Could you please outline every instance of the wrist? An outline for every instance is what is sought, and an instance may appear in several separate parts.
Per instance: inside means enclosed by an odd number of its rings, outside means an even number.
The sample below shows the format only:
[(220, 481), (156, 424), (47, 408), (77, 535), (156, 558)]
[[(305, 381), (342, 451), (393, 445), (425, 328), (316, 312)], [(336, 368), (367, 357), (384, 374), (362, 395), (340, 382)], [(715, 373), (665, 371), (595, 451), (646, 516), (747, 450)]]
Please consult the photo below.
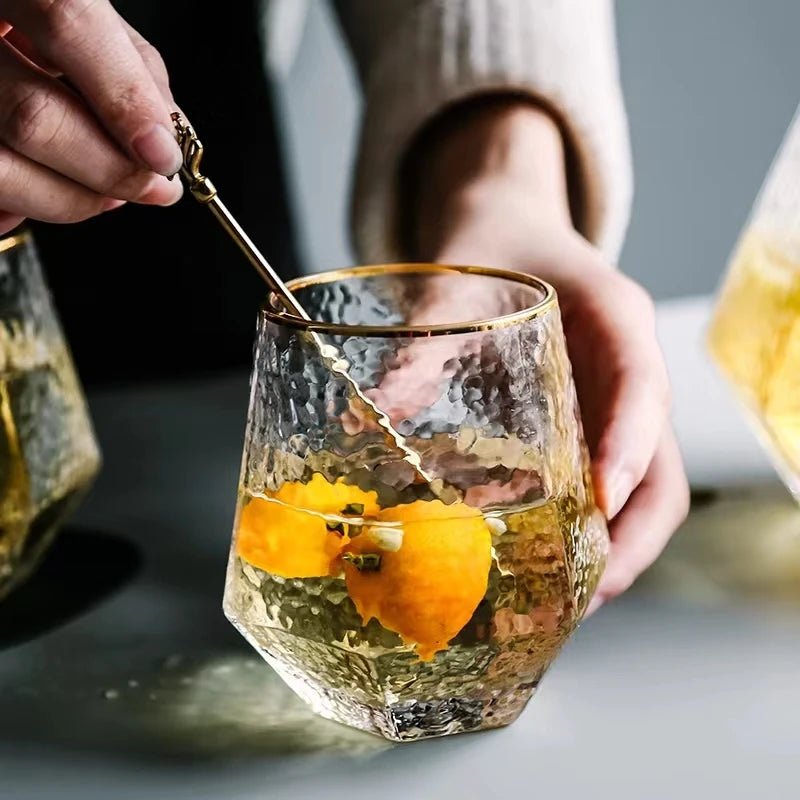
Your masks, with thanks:
[(464, 223), (500, 224), (505, 228), (516, 223), (526, 227), (541, 225), (571, 227), (563, 141), (557, 124), (548, 112), (529, 101), (504, 97), (475, 100), (449, 112), (420, 137), (406, 163), (405, 207), (408, 211), (404, 232), (407, 248), (414, 258), (431, 258)]

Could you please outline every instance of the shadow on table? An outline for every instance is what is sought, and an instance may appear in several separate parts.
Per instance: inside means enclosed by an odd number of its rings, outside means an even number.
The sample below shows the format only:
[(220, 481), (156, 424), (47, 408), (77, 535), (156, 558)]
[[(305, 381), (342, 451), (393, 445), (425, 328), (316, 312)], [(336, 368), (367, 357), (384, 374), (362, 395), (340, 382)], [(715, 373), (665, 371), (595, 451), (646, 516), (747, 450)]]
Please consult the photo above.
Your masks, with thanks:
[(694, 493), (691, 514), (654, 566), (638, 581), (638, 589), (706, 606), (723, 607), (736, 603), (777, 605), (792, 609), (800, 605), (800, 509), (786, 490), (778, 484), (736, 487), (713, 493)]
[[(388, 745), (380, 739), (325, 720), (315, 715), (241, 640), (222, 615), (219, 605), (220, 562), (218, 552), (204, 554), (203, 542), (197, 542), (189, 568), (180, 540), (166, 528), (148, 537), (148, 569), (128, 600), (128, 607), (117, 608), (115, 620), (97, 620), (90, 626), (66, 627), (129, 584), (143, 566), (142, 550), (119, 536), (72, 528), (64, 530), (34, 576), (0, 605), (0, 651), (26, 643), (24, 667), (9, 661), (11, 679), (0, 693), (0, 742), (42, 753), (59, 752), (147, 762), (173, 762), (175, 767), (206, 761), (215, 763), (293, 754), (337, 754), (353, 758), (385, 749)], [(37, 638), (64, 626), (54, 637)], [(184, 646), (183, 654), (169, 653)]]
[(119, 590), (131, 580), (142, 566), (141, 551), (131, 542), (118, 536), (97, 531), (66, 528), (58, 536), (38, 569), (30, 579), (0, 603), (0, 650), (20, 644), (61, 626), (82, 615)]
[(229, 654), (201, 661), (172, 656), (162, 664), (160, 670), (140, 683), (131, 681), (114, 701), (119, 701), (118, 713), (125, 715), (137, 729), (161, 744), (162, 754), (175, 757), (194, 756), (225, 759), (252, 756), (302, 754), (346, 754), (351, 757), (367, 755), (387, 748), (388, 744), (377, 738), (322, 719), (311, 711), (264, 662), (257, 658), (238, 654)]
[(0, 715), (5, 720), (0, 733), (0, 744), (7, 734), (10, 742), (34, 744), (37, 751), (55, 750), (149, 762), (172, 762), (176, 767), (292, 755), (345, 756), (349, 761), (385, 751), (391, 743), (317, 717), (262, 660), (239, 653), (229, 653), (210, 658), (170, 655), (146, 674), (138, 674), (130, 668), (80, 671), (59, 675), (60, 686), (51, 692), (20, 687), (0, 698)]
[[(242, 404), (246, 399), (246, 378), (231, 392), (204, 389), (199, 404), (195, 387), (153, 400), (150, 395), (112, 395), (93, 404), (101, 441), (109, 441), (105, 471), (84, 513), (90, 519), (114, 519), (127, 540), (79, 529), (65, 530), (35, 577), (0, 607), (0, 682), (0, 774), (8, 753), (13, 761), (19, 755), (48, 770), (72, 761), (87, 772), (87, 782), (109, 770), (134, 776), (147, 773), (198, 780), (197, 775), (237, 774), (249, 762), (268, 777), (265, 793), (278, 777), (304, 772), (311, 763), (324, 763), (325, 772), (350, 769), (362, 759), (389, 752), (386, 741), (321, 719), (310, 710), (245, 643), (224, 618), (220, 607), (240, 450)], [(203, 458), (194, 456), (199, 428), (204, 425)]]

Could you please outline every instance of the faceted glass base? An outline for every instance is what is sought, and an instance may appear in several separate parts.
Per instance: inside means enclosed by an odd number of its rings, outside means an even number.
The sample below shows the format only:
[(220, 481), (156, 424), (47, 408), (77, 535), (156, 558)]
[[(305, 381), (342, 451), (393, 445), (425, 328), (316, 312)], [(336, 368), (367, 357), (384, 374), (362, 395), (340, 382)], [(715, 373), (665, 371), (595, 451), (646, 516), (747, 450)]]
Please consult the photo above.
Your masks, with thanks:
[[(466, 625), (441, 650), (421, 656), (418, 648), (373, 618), (365, 624), (342, 576), (293, 579), (267, 573), (242, 558), (234, 546), (229, 563), (224, 605), (227, 618), (297, 694), (322, 716), (399, 742), (505, 726), (515, 720), (527, 704), (545, 672), (576, 627), (601, 572), (607, 537), (601, 518), (544, 506), (505, 518), (509, 528), (493, 537), (493, 562), (485, 595)], [(577, 560), (571, 553), (577, 541), (582, 549)]]
[(480, 692), (465, 692), (464, 696), (409, 700), (393, 703), (387, 701), (385, 706), (377, 707), (309, 683), (280, 662), (262, 653), (267, 661), (290, 688), (316, 712), (323, 717), (398, 742), (411, 741), (506, 726), (516, 720), (533, 694), (533, 688), (519, 687), (502, 698), (502, 702), (486, 703)]
[[(403, 682), (403, 677), (385, 675), (388, 687), (382, 691), (377, 680), (381, 665), (352, 655), (346, 658), (330, 649), (327, 660), (339, 664), (340, 680), (333, 686), (313, 675), (298, 656), (312, 649), (319, 655), (320, 648), (306, 648), (302, 643), (284, 642), (283, 649), (274, 631), (261, 631), (253, 636), (227, 611), (230, 620), (292, 690), (322, 717), (398, 742), (409, 741), (501, 727), (512, 723), (524, 709), (545, 669), (525, 680), (503, 669), (501, 653), (486, 647), (478, 656), (482, 669), (478, 674), (474, 671), (476, 654), (452, 648), (448, 655), (450, 667), (433, 663), (416, 680), (408, 674), (416, 657), (406, 658), (405, 682), (409, 685), (405, 691), (396, 692), (389, 688)], [(357, 664), (358, 670), (352, 673), (345, 672)], [(271, 650), (262, 645), (266, 641), (271, 642)]]

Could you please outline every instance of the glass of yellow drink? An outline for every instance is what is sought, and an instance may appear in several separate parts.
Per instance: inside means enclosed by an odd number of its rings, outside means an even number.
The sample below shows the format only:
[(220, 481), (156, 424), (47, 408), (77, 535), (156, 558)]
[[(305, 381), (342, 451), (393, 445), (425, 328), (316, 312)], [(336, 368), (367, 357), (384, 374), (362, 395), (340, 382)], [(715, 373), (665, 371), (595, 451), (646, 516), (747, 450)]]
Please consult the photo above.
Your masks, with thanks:
[(737, 392), (767, 447), (779, 472), (792, 493), (800, 500), (800, 117), (795, 117), (757, 199), (750, 217), (732, 255), (715, 309), (709, 333), (709, 343), (712, 356)]
[[(268, 301), (259, 319), (238, 501), (224, 600), (226, 616), (293, 689), (323, 716), (399, 741), (502, 726), (517, 718), (565, 641), (578, 625), (603, 569), (608, 543), (605, 521), (595, 507), (577, 402), (554, 290), (534, 277), (497, 270), (417, 264), (354, 268), (294, 281), (292, 289), (315, 323), (290, 316)], [(388, 415), (394, 430), (421, 459), (417, 470), (357, 401), (348, 382), (327, 368), (320, 354), (320, 339), (336, 348), (360, 390)]]
[(31, 574), (65, 517), (76, 505), (92, 481), (99, 466), (99, 455), (83, 394), (53, 308), (31, 237), (24, 232), (0, 239), (0, 600)]

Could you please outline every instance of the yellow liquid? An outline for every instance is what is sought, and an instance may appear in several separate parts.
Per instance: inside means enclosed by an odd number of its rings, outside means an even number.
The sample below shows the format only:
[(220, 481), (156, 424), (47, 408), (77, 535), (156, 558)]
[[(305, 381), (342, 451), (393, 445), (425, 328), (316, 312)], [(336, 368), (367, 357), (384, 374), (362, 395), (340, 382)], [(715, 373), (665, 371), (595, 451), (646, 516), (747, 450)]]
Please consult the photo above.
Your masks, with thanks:
[(22, 369), (0, 370), (0, 599), (30, 573), (50, 542), (60, 522), (74, 507), (96, 471), (99, 458), (85, 413), (79, 388), (65, 362), (56, 358)]
[(733, 257), (709, 332), (709, 343), (712, 355), (759, 421), (775, 460), (794, 494), (800, 493), (800, 261), (787, 255), (786, 251), (756, 229), (746, 233)]
[[(243, 549), (234, 542), (227, 579), (225, 609), (229, 618), (295, 691), (323, 715), (400, 741), (507, 724), (519, 714), (545, 671), (580, 620), (603, 569), (608, 540), (604, 522), (584, 498), (564, 497), (468, 519), (437, 519), (381, 526), (380, 539), (389, 549), (383, 562), (354, 582), (352, 565), (335, 562), (326, 576), (293, 578), (273, 574), (243, 557)], [(438, 619), (452, 632), (434, 654), (413, 643), (414, 633), (429, 631)], [(294, 520), (281, 537), (281, 546), (290, 549), (293, 541), (312, 541), (297, 532), (321, 516), (293, 509)], [(364, 619), (365, 591), (378, 615)], [(475, 568), (474, 558), (484, 573), (476, 595)], [(347, 528), (353, 543), (370, 534)], [(322, 517), (333, 529), (341, 523), (341, 516)], [(485, 538), (475, 534), (475, 524), (489, 528)], [(291, 556), (281, 563), (301, 563)], [(242, 506), (253, 500), (245, 495)]]

